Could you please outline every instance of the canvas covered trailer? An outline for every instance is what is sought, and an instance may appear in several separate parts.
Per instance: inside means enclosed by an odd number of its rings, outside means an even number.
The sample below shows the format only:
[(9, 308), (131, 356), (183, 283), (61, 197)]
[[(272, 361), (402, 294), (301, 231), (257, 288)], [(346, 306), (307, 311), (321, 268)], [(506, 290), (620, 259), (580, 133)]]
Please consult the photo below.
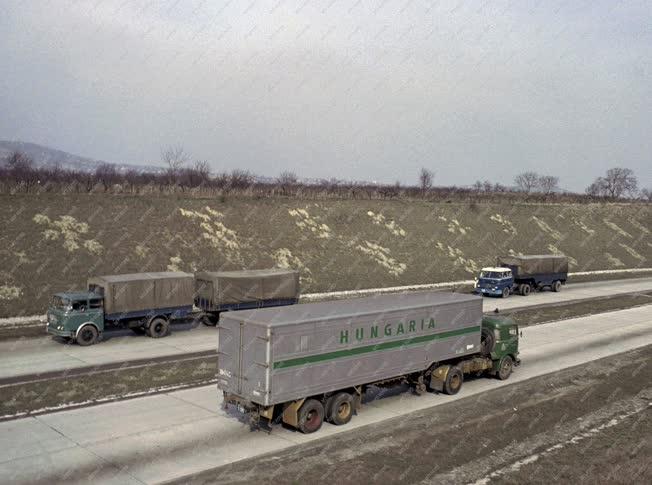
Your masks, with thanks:
[(267, 406), (393, 378), (427, 369), (434, 363), (478, 353), (481, 345), (482, 298), (472, 295), (438, 292), (383, 295), (347, 300), (223, 313), (219, 326), (218, 361), (218, 387), (228, 395), (237, 396), (239, 400)]
[(538, 275), (563, 274), (567, 274), (568, 270), (568, 257), (563, 255), (526, 255), (524, 256), (507, 256), (498, 258), (498, 266), (510, 268), (515, 278), (526, 278)]
[(104, 297), (104, 311), (107, 319), (113, 315), (125, 315), (167, 309), (182, 308), (188, 310), (192, 310), (194, 289), (194, 279), (192, 274), (181, 272), (153, 272), (145, 273), (109, 275), (88, 278), (88, 290)]
[(195, 304), (204, 311), (211, 312), (244, 308), (255, 308), (259, 306), (267, 306), (297, 303), (300, 294), (299, 272), (295, 270), (274, 268), (250, 270), (211, 272), (207, 271), (195, 273)]

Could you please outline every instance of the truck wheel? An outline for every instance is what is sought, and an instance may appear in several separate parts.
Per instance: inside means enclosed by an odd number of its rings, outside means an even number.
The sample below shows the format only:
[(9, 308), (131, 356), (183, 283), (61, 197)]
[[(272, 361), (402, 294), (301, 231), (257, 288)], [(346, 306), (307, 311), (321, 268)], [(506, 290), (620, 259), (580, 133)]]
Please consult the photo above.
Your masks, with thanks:
[(509, 287), (508, 289), (507, 287), (502, 290), (502, 298), (508, 298), (510, 294)]
[(552, 291), (555, 292), (559, 292), (561, 289), (561, 282), (558, 280), (554, 282), (553, 283), (551, 286)]
[(320, 401), (313, 399), (307, 399), (304, 403), (299, 411), (298, 418), (298, 429), (305, 434), (309, 434), (318, 431), (322, 426), (324, 418), (324, 408)]
[(353, 413), (353, 399), (351, 395), (345, 392), (340, 392), (331, 400), (328, 412), (328, 417), (329, 421), (336, 425), (342, 425), (346, 424), (351, 420)]
[(443, 393), (450, 395), (454, 395), (458, 393), (462, 386), (463, 382), (463, 374), (460, 368), (456, 366), (452, 366), (449, 370), (443, 387)]
[(92, 345), (96, 343), (98, 339), (99, 333), (97, 329), (94, 325), (89, 324), (82, 327), (80, 331), (77, 334), (76, 339), (77, 343), (81, 346), (88, 346)]
[(531, 288), (529, 284), (525, 283), (521, 285), (520, 290), (522, 296), (527, 296), (530, 294)]
[(211, 318), (211, 316), (207, 314), (203, 314), (201, 318), (201, 322), (206, 326), (213, 326), (213, 327), (217, 325), (217, 318)]
[(489, 356), (493, 350), (495, 345), (495, 337), (493, 331), (487, 328), (481, 328), (481, 347), (480, 351), (481, 355), (485, 356)]
[(501, 380), (505, 380), (509, 378), (512, 372), (513, 368), (513, 360), (511, 356), (507, 355), (500, 360), (498, 368), (497, 377)]
[(154, 318), (150, 323), (146, 331), (148, 336), (152, 338), (161, 338), (165, 336), (169, 333), (169, 322), (163, 318)]

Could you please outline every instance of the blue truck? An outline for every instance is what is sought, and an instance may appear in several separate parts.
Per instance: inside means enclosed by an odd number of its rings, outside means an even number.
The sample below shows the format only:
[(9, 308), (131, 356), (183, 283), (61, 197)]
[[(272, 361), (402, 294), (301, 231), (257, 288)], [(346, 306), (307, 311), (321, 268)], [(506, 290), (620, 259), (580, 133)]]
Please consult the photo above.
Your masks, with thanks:
[(475, 284), (475, 293), (483, 295), (499, 296), (506, 298), (513, 293), (519, 293), (525, 297), (533, 291), (548, 287), (555, 292), (559, 292), (568, 279), (568, 258), (563, 255), (525, 255), (523, 256), (513, 256), (499, 257), (496, 266), (482, 268)]

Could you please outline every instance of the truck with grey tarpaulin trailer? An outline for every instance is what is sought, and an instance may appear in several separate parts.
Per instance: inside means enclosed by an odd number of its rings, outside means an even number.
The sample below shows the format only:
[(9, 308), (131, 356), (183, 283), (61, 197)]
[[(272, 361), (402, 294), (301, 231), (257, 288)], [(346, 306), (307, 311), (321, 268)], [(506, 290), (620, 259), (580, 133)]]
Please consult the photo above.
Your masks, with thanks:
[(531, 291), (539, 290), (548, 287), (555, 292), (559, 292), (568, 279), (568, 256), (552, 254), (550, 255), (515, 255), (498, 257), (496, 267), (486, 267), (481, 270), (475, 286), (475, 292), (484, 295), (490, 295), (506, 297), (513, 293), (519, 293), (524, 296), (529, 295)]
[[(75, 341), (81, 345), (91, 345), (99, 341), (106, 330), (128, 328), (139, 334), (145, 334), (155, 338), (164, 337), (170, 333), (170, 323), (177, 321), (199, 320), (208, 325), (216, 325), (221, 312), (243, 309), (295, 304), (299, 298), (299, 274), (297, 270), (272, 268), (266, 269), (213, 272), (199, 272), (195, 275), (182, 272), (156, 272), (99, 276), (89, 278), (87, 290), (57, 293), (53, 296), (47, 312), (47, 332), (56, 336)], [(200, 309), (199, 313), (194, 309), (193, 303)]]
[(205, 324), (211, 326), (217, 325), (221, 312), (296, 304), (299, 300), (300, 288), (299, 272), (291, 269), (272, 268), (270, 269), (260, 269), (236, 271), (221, 271), (217, 272), (205, 271), (195, 273), (195, 305), (202, 310), (201, 321)]
[(218, 389), (223, 392), (225, 406), (235, 405), (239, 410), (249, 415), (252, 425), (270, 428), (273, 423), (282, 422), (305, 433), (317, 431), (325, 420), (337, 425), (346, 424), (360, 408), (367, 387), (408, 383), (418, 395), (429, 390), (453, 394), (460, 390), (465, 374), (489, 374), (505, 380), (518, 362), (519, 327), (510, 319), (496, 315), (482, 316), (482, 300), (479, 296), (442, 292), (399, 294), (224, 313), (218, 326)]

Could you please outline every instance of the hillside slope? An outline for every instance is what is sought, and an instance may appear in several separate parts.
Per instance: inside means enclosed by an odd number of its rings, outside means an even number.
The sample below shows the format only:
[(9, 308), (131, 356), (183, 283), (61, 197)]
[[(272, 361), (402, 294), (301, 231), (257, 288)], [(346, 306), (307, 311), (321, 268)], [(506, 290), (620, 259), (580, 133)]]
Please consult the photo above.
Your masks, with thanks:
[(0, 316), (42, 314), (53, 291), (84, 287), (88, 275), (145, 271), (251, 268), (288, 265), (301, 271), (304, 292), (337, 290), (435, 282), (471, 278), (481, 266), (494, 263), (497, 255), (511, 253), (539, 253), (562, 252), (571, 257), (571, 271), (647, 267), (652, 259), (652, 206), (641, 204), (578, 205), (433, 203), (421, 201), (312, 201), (285, 199), (214, 199), (45, 194), (0, 196)]
[[(56, 165), (63, 169), (85, 172), (93, 172), (101, 165), (107, 162), (73, 154), (46, 146), (27, 142), (0, 140), (0, 161), (8, 157), (15, 152), (19, 152), (29, 156), (37, 167), (52, 167)], [(120, 171), (134, 170), (138, 172), (161, 172), (165, 168), (158, 166), (128, 164), (124, 163), (112, 163)]]

